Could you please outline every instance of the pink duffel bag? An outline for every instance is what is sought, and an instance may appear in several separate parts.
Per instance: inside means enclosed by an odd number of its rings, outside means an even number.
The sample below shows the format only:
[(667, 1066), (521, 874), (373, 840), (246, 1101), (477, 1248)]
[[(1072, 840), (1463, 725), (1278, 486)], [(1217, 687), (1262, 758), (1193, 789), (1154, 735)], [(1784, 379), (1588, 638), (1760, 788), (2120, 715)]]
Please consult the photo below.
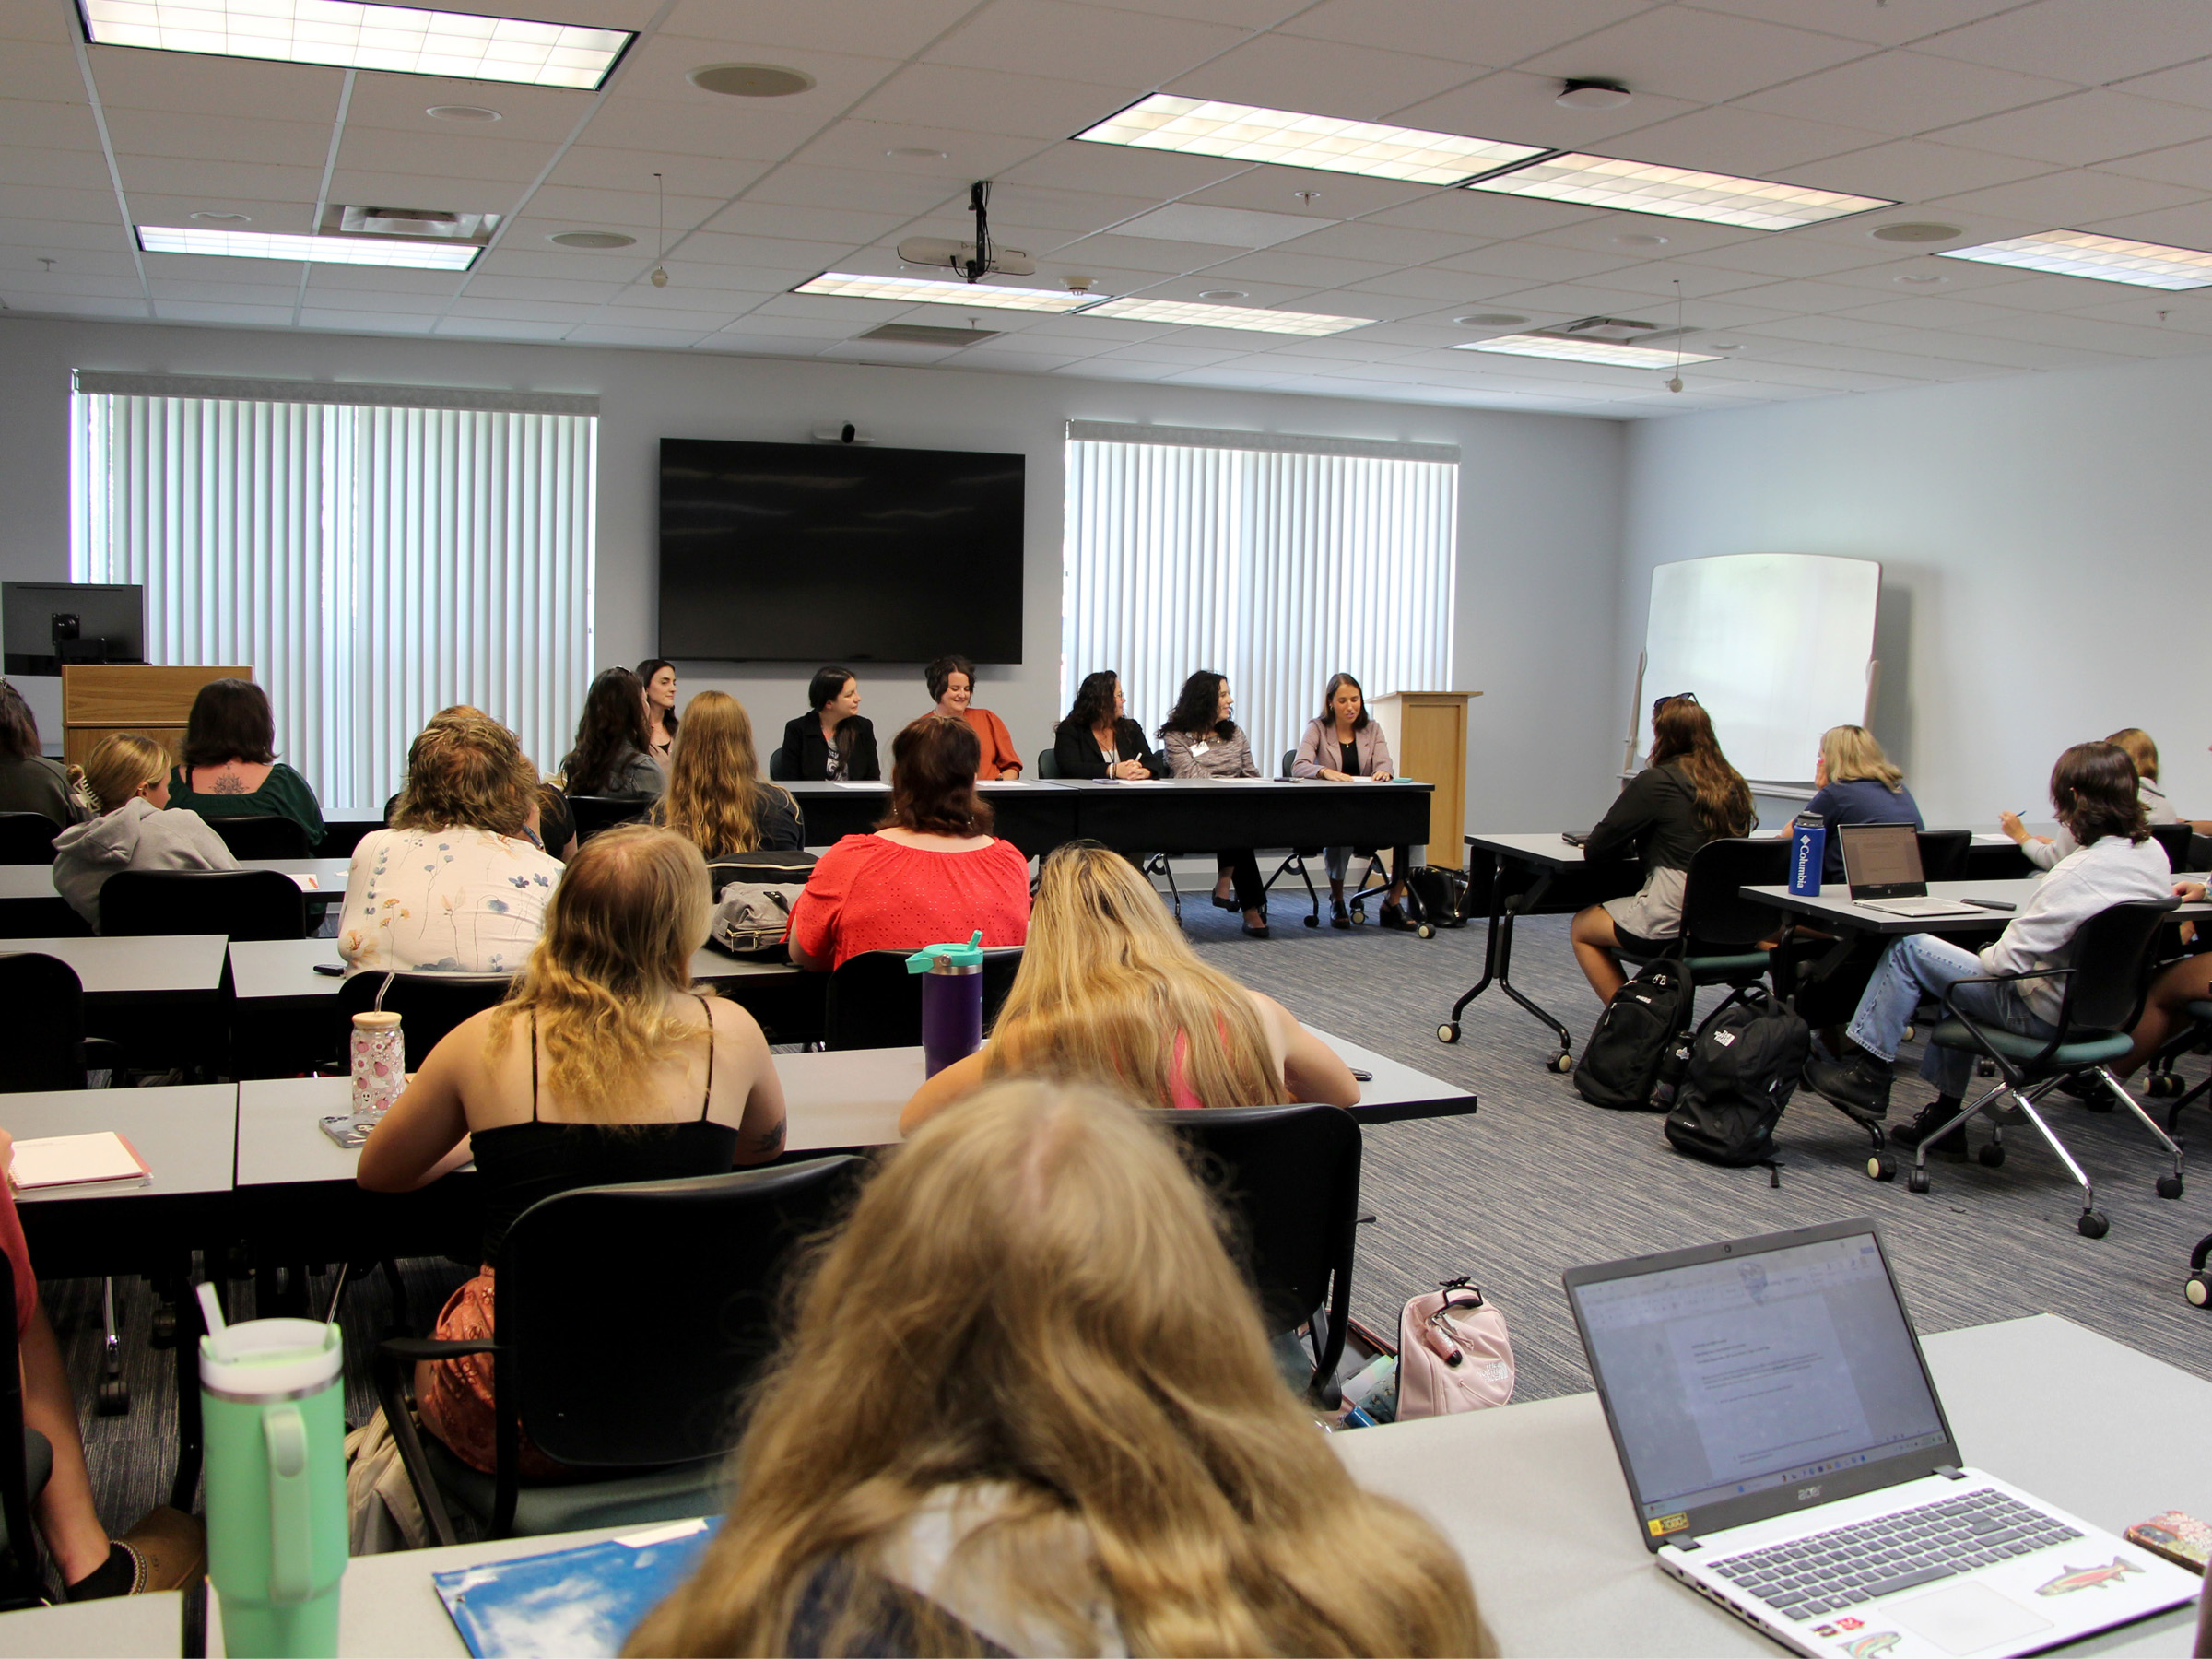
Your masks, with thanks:
[(1397, 1419), (1402, 1421), (1502, 1405), (1511, 1400), (1516, 1378), (1512, 1348), (1503, 1316), (1464, 1276), (1406, 1303), (1401, 1321)]

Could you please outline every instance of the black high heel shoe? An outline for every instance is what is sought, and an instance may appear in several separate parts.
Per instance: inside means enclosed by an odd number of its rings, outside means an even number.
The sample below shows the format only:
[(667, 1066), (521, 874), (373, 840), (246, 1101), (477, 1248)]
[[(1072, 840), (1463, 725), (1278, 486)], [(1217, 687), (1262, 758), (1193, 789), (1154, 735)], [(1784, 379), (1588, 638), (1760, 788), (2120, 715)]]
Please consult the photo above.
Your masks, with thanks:
[(1353, 925), (1345, 902), (1341, 898), (1335, 898), (1331, 900), (1332, 911), (1330, 924), (1333, 929), (1348, 931)]

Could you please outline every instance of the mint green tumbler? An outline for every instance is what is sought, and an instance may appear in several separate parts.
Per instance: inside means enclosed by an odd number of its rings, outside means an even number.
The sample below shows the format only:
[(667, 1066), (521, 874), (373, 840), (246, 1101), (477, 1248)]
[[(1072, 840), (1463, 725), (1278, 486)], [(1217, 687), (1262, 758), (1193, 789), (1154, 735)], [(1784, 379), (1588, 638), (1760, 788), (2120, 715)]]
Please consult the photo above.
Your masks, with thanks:
[(345, 1483), (341, 1331), (336, 1325), (299, 1319), (264, 1319), (225, 1327), (202, 1337), (200, 1359), (205, 1431), (209, 1576), (218, 1597), (225, 1651), (238, 1659), (332, 1659), (337, 1650), (340, 1586), (349, 1552)]

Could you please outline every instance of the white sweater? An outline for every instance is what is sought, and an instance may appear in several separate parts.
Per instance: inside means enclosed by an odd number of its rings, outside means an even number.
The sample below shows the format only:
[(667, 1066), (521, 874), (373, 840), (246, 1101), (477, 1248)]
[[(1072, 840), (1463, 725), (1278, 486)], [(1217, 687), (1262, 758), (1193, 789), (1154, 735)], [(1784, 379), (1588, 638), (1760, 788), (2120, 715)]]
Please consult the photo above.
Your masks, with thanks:
[[(2171, 898), (2173, 877), (2163, 850), (2154, 839), (2133, 844), (2124, 836), (2111, 834), (2058, 860), (1997, 940), (1979, 954), (1984, 971), (1994, 974), (2010, 974), (2070, 966), (2077, 930), (2089, 918), (2119, 903)], [(2056, 1023), (2064, 995), (2064, 979), (2024, 981), (2020, 989), (2031, 1010), (2047, 1022)]]

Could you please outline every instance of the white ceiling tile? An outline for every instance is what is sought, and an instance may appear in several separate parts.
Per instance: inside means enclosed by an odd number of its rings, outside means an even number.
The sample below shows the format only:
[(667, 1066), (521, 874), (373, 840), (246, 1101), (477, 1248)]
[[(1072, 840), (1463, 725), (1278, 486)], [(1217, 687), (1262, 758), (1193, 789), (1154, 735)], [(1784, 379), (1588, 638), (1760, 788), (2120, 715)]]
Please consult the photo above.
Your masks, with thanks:
[[(0, 154), (31, 148), (73, 149), (102, 154), (99, 130), (88, 105), (80, 97), (75, 101), (49, 101), (45, 100), (0, 98)], [(65, 95), (76, 88), (66, 86), (47, 88), (49, 96)]]
[(1532, 58), (1518, 67), (1569, 77), (1617, 79), (1630, 88), (1707, 104), (1731, 100), (1865, 55), (1869, 49), (1865, 43), (1749, 18), (1671, 6), (1651, 9), (1560, 49)]
[[(856, 100), (881, 84), (900, 66), (897, 58), (865, 53), (810, 53), (802, 67), (817, 84), (804, 92), (768, 100), (705, 92), (687, 79), (693, 68), (727, 60), (733, 55), (727, 41), (664, 32), (638, 41), (624, 58), (618, 90), (608, 99), (665, 100), (681, 107), (694, 121), (724, 120), (790, 129), (818, 129), (844, 112)], [(865, 36), (852, 44), (865, 47)]]
[(2020, 370), (2046, 371), (2114, 364), (2128, 359), (2117, 354), (2026, 341), (2001, 340), (1983, 335), (1946, 332), (1917, 335), (1903, 332), (1877, 343), (1878, 348), (1907, 350), (1918, 348), (1950, 360)]
[(588, 142), (605, 147), (681, 155), (774, 162), (818, 129), (818, 123), (806, 116), (779, 112), (748, 121), (747, 112), (719, 107), (747, 100), (712, 98), (714, 108), (701, 108), (681, 100), (621, 97), (610, 94), (585, 129)]
[(2202, 336), (2212, 336), (2212, 302), (2204, 290), (2177, 293), (2146, 293), (2077, 308), (2071, 314)]
[(734, 327), (705, 337), (694, 343), (691, 349), (759, 358), (795, 359), (813, 357), (816, 348), (813, 343), (755, 335)]
[(1298, 215), (1244, 209), (1186, 201), (1164, 206), (1123, 220), (1114, 226), (1116, 235), (1253, 249), (1271, 247), (1308, 234), (1325, 221)]
[[(581, 90), (501, 84), (434, 76), (365, 74), (357, 76), (347, 109), (347, 128), (372, 127), (444, 135), (476, 133), (511, 142), (559, 143), (568, 139), (591, 109), (591, 96)], [(501, 117), (497, 123), (472, 124), (429, 116), (427, 110), (447, 104), (492, 109)]]
[(1120, 270), (1158, 275), (1176, 275), (1214, 265), (1244, 251), (1219, 245), (1181, 243), (1148, 238), (1127, 238), (1109, 233), (1076, 240), (1056, 251), (1055, 258)]
[(1946, 128), (1935, 135), (1946, 144), (2070, 166), (2083, 166), (2200, 139), (2212, 133), (2212, 112), (2100, 90), (2088, 90), (2049, 102)]
[(620, 323), (596, 323), (575, 326), (560, 337), (576, 344), (629, 347), (657, 349), (678, 350), (688, 349), (705, 331), (636, 326)]
[(1922, 41), (1918, 49), (1937, 55), (2096, 86), (2212, 54), (2212, 13), (2192, 0), (2041, 0)]
[[(235, 116), (244, 112), (256, 118), (328, 124), (335, 120), (346, 72), (333, 67), (175, 54), (164, 52), (88, 46), (93, 79), (103, 106), (164, 111), (191, 115)], [(49, 84), (74, 88), (83, 85), (73, 62), (65, 59), (54, 66), (64, 76)], [(0, 62), (16, 59), (18, 51), (0, 54)]]
[(1127, 106), (1142, 90), (930, 64), (905, 66), (849, 112), (863, 119), (888, 123), (942, 124), (957, 110), (961, 124), (981, 132), (1041, 139), (1065, 139)]
[(710, 219), (704, 229), (718, 234), (763, 237), (863, 246), (896, 232), (912, 216), (905, 216), (739, 201)]
[(1828, 243), (1797, 237), (1779, 237), (1684, 254), (1679, 262), (1686, 266), (1708, 266), (1777, 278), (1819, 276), (1840, 271), (1894, 263), (1899, 256), (1893, 247), (1871, 242), (1863, 248)]
[(1465, 309), (1475, 302), (1525, 286), (1524, 279), (1514, 276), (1483, 276), (1434, 265), (1396, 271), (1375, 278), (1349, 285), (1347, 294), (1370, 293), (1446, 302)]
[(1570, 149), (1601, 148), (1618, 135), (1700, 108), (1695, 100), (1662, 97), (1639, 87), (1630, 104), (1612, 111), (1594, 112), (1563, 109), (1555, 102), (1561, 89), (1560, 76), (1504, 70), (1396, 112), (1393, 119), (1413, 127)]
[(1253, 170), (1246, 162), (1086, 143), (1060, 142), (1034, 150), (1030, 159), (994, 175), (1003, 183), (1091, 192), (1102, 194), (1145, 196), (1157, 200), (1173, 199)]
[(1649, 215), (1608, 211), (1594, 218), (1535, 233), (1529, 240), (1546, 243), (1617, 253), (1626, 258), (1677, 258), (1690, 253), (1724, 246), (1759, 245), (1776, 240), (1765, 232)]
[(1422, 200), (1436, 194), (1431, 186), (1277, 166), (1259, 166), (1192, 192), (1184, 199), (1192, 202), (1269, 212), (1302, 213), (1328, 222), (1359, 218)]
[(277, 160), (320, 169), (326, 158), (332, 134), (331, 122), (282, 121), (237, 116), (197, 115), (181, 120), (175, 113), (121, 107), (105, 111), (109, 138), (118, 155), (257, 164)]
[(446, 314), (453, 318), (490, 318), (574, 324), (589, 319), (598, 308), (594, 305), (512, 299), (477, 298), (471, 295), (454, 300)]
[(675, 243), (670, 257), (706, 263), (824, 271), (848, 251), (847, 245), (747, 236), (726, 236), (710, 231), (692, 232)]
[[(905, 57), (917, 52), (974, 8), (975, 0), (810, 0), (795, 6), (783, 0), (681, 0), (666, 23), (667, 31), (747, 48), (780, 47), (810, 53), (849, 53), (858, 41), (881, 55)], [(795, 67), (811, 70), (812, 58), (792, 60)]]
[(2201, 201), (2183, 206), (2138, 214), (2118, 215), (2109, 218), (2083, 218), (2079, 228), (2093, 229), (2102, 234), (2192, 248), (2212, 250), (2212, 201)]
[(1465, 62), (1505, 65), (1581, 38), (1645, 10), (1652, 0), (1547, 0), (1540, 6), (1510, 0), (1324, 0), (1324, 4), (1298, 13), (1284, 25), (1285, 32), (1413, 53), (1430, 53)]
[(486, 273), (480, 266), (471, 273), (465, 294), (472, 300), (511, 300), (595, 305), (612, 299), (621, 289), (621, 282), (565, 280), (544, 277)]
[(1416, 101), (1431, 97), (1472, 77), (1470, 66), (1414, 54), (1271, 34), (1253, 40), (1170, 84), (1166, 89), (1180, 96), (1227, 100), (1356, 120), (1378, 121)]
[(994, 235), (1035, 251), (1040, 243), (1056, 246), (1074, 236), (1090, 235), (1152, 210), (1156, 204), (1147, 198), (1082, 192), (1045, 190), (995, 184), (989, 203)]
[[(1306, 284), (1317, 290), (1332, 288), (1353, 281), (1386, 274), (1395, 267), (1390, 262), (1318, 257), (1274, 250), (1242, 254), (1210, 267), (1209, 273), (1229, 276), (1245, 276), (1260, 281)], [(1300, 309), (1326, 311), (1326, 304), (1315, 303)]]
[(0, 273), (40, 277), (65, 283), (79, 277), (124, 277), (137, 287), (137, 262), (120, 243), (113, 251), (75, 249), (42, 253), (38, 243), (0, 242)]
[(1431, 267), (1487, 276), (1512, 276), (1549, 282), (1576, 280), (1616, 270), (1636, 264), (1635, 255), (1618, 247), (1606, 252), (1560, 246), (1529, 241), (1495, 242), (1432, 263)]
[(0, 274), (0, 292), (7, 296), (7, 304), (18, 309), (34, 301), (70, 297), (126, 300), (144, 297), (146, 288), (134, 273), (96, 274), (60, 268), (48, 273), (34, 265), (28, 271), (10, 264), (11, 267)]
[[(559, 147), (553, 143), (516, 141), (473, 133), (460, 138), (442, 133), (406, 132), (398, 129), (355, 127), (349, 121), (340, 141), (337, 166), (342, 171), (386, 175), (415, 175), (426, 180), (462, 178), (521, 186), (534, 181), (554, 159)], [(315, 155), (318, 167), (328, 139), (326, 134)]]
[(1681, 294), (1690, 301), (1724, 295), (1735, 295), (1757, 302), (1756, 289), (1771, 283), (1771, 276), (1669, 261), (1653, 261), (1641, 265), (1614, 269), (1602, 276), (1606, 286), (1646, 294), (1664, 300), (1672, 300), (1678, 281)]
[(1903, 203), (1920, 202), (2031, 177), (2052, 170), (2044, 163), (1914, 140), (1902, 140), (1877, 146), (1792, 168), (1793, 181), (1806, 186), (1890, 199)]
[(204, 300), (189, 301), (156, 300), (154, 310), (156, 317), (162, 321), (227, 324), (233, 326), (288, 326), (293, 319), (293, 305), (231, 303)]
[[(564, 341), (571, 337), (571, 324), (491, 318), (449, 317), (439, 323), (433, 332), (440, 337), (449, 337), (546, 342)], [(598, 343), (616, 344), (630, 343), (607, 341)]]
[[(317, 265), (308, 267), (308, 289), (311, 295), (346, 295), (345, 304), (359, 304), (371, 293), (405, 296), (418, 308), (437, 308), (462, 289), (467, 278), (463, 274), (397, 268)], [(147, 255), (149, 270), (155, 261), (176, 262), (183, 256)], [(202, 265), (209, 262), (203, 259), (189, 262)], [(298, 265), (284, 266), (297, 273)]]
[(1246, 29), (1158, 17), (1136, 28), (1126, 13), (1068, 0), (992, 0), (968, 20), (928, 49), (922, 61), (1018, 74), (1067, 76), (1118, 87), (1159, 85), (1251, 38)]
[(11, 296), (6, 298), (11, 309), (31, 315), (143, 320), (149, 316), (149, 306), (143, 300), (57, 295), (39, 299), (35, 304), (16, 305)]
[[(656, 194), (652, 178), (645, 178), (641, 188), (602, 189), (548, 182), (529, 195), (527, 206), (531, 218), (554, 218), (579, 225), (608, 227), (649, 242), (664, 213), (664, 203)], [(707, 222), (724, 207), (726, 198), (719, 195), (693, 195), (669, 191), (665, 199), (665, 218), (671, 239)], [(334, 180), (334, 193), (339, 199), (355, 200), (338, 190), (347, 176), (343, 169)], [(473, 180), (452, 180), (452, 188), (466, 192), (477, 189)]]
[(743, 185), (747, 200), (813, 207), (895, 214), (906, 217), (935, 210), (965, 198), (966, 182), (956, 184), (943, 178), (795, 162), (784, 164)]
[(1468, 252), (1481, 240), (1365, 221), (1324, 227), (1282, 244), (1285, 252), (1342, 257), (1363, 257), (1403, 265), (1418, 265)]
[[(2212, 194), (2212, 141), (2201, 141), (2107, 162), (2102, 171), (2161, 182)], [(2192, 112), (2212, 119), (2212, 111)]]
[(116, 216), (116, 205), (112, 191), (23, 185), (0, 181), (0, 219), (38, 219), (113, 226)]
[(300, 326), (312, 332), (396, 334), (400, 335), (428, 333), (435, 320), (434, 316), (311, 306), (301, 309)]
[[(334, 205), (380, 206), (510, 216), (516, 212), (524, 198), (525, 186), (513, 182), (426, 175), (413, 171), (384, 173), (339, 169), (331, 175), (329, 202)], [(319, 171), (302, 171), (300, 199), (312, 205), (320, 181)], [(256, 217), (256, 228), (268, 228)], [(428, 193), (433, 200), (418, 199)]]
[(567, 148), (546, 182), (550, 185), (610, 191), (652, 201), (655, 194), (654, 172), (661, 172), (663, 186), (670, 196), (723, 202), (751, 187), (770, 171), (771, 163), (697, 156), (671, 155), (647, 150), (578, 145)]
[(0, 51), (0, 98), (46, 100), (81, 95), (82, 82), (71, 47), (10, 40), (5, 51)]
[(1798, 170), (1813, 161), (1878, 143), (1881, 135), (1813, 121), (1787, 118), (1738, 106), (1704, 109), (1619, 137), (1606, 147), (1605, 153), (1630, 159), (1794, 182)]
[(699, 296), (693, 295), (691, 306), (644, 303), (644, 299), (666, 300), (668, 292), (647, 289), (624, 295), (618, 302), (596, 310), (591, 325), (646, 328), (682, 333), (690, 337), (717, 330), (732, 322), (735, 307), (711, 308), (698, 305)]
[[(1038, 154), (1044, 142), (1032, 137), (987, 134), (955, 124), (922, 124), (851, 119), (839, 121), (793, 151), (792, 162), (804, 172), (834, 171), (877, 179), (887, 194), (897, 192), (899, 201), (912, 200), (912, 193), (935, 190), (945, 195), (965, 194), (967, 184), (977, 177), (1006, 181), (1018, 165)], [(941, 156), (891, 154), (900, 149), (943, 152)], [(1069, 147), (1095, 153), (1097, 146)], [(1033, 182), (1058, 183), (1064, 181), (1038, 179)]]
[(1612, 217), (1586, 206), (1453, 188), (1371, 216), (1374, 221), (1494, 241), (1511, 240)]
[(2076, 83), (1991, 68), (1908, 51), (1890, 51), (1816, 74), (1746, 99), (1746, 105), (1774, 114), (1878, 130), (1887, 135), (1908, 136), (2063, 96), (2077, 89)]
[(2047, 312), (2036, 315), (2021, 315), (1976, 324), (1970, 332), (1995, 338), (2022, 340), (2043, 345), (2070, 346), (2127, 357), (2154, 357), (2203, 349), (2201, 340), (2193, 335), (2171, 334), (2155, 327), (2133, 326), (2070, 313)]
[(2100, 219), (2183, 206), (2201, 198), (2201, 193), (2151, 181), (2124, 178), (2109, 172), (2071, 170), (2010, 183), (1966, 192), (1930, 202), (1928, 206), (1969, 213), (1983, 213), (2038, 223), (2043, 228), (2065, 228), (2078, 220)]
[[(273, 201), (314, 200), (321, 179), (321, 168), (240, 162), (216, 162), (186, 158), (118, 156), (117, 169), (126, 194), (183, 196), (216, 195)], [(109, 196), (110, 212), (114, 209), (112, 191)]]
[(22, 147), (0, 150), (0, 169), (11, 185), (48, 187), (95, 192), (106, 189), (112, 193), (112, 182), (106, 159), (97, 151)]
[(2003, 319), (2018, 313), (1963, 298), (1936, 298), (1923, 294), (1911, 297), (1884, 298), (1841, 315), (1903, 329), (1926, 331), (1971, 328), (1976, 322)]
[(2183, 103), (2201, 108), (2212, 107), (2212, 59), (2204, 59), (2117, 82), (2115, 89), (2133, 95)]

